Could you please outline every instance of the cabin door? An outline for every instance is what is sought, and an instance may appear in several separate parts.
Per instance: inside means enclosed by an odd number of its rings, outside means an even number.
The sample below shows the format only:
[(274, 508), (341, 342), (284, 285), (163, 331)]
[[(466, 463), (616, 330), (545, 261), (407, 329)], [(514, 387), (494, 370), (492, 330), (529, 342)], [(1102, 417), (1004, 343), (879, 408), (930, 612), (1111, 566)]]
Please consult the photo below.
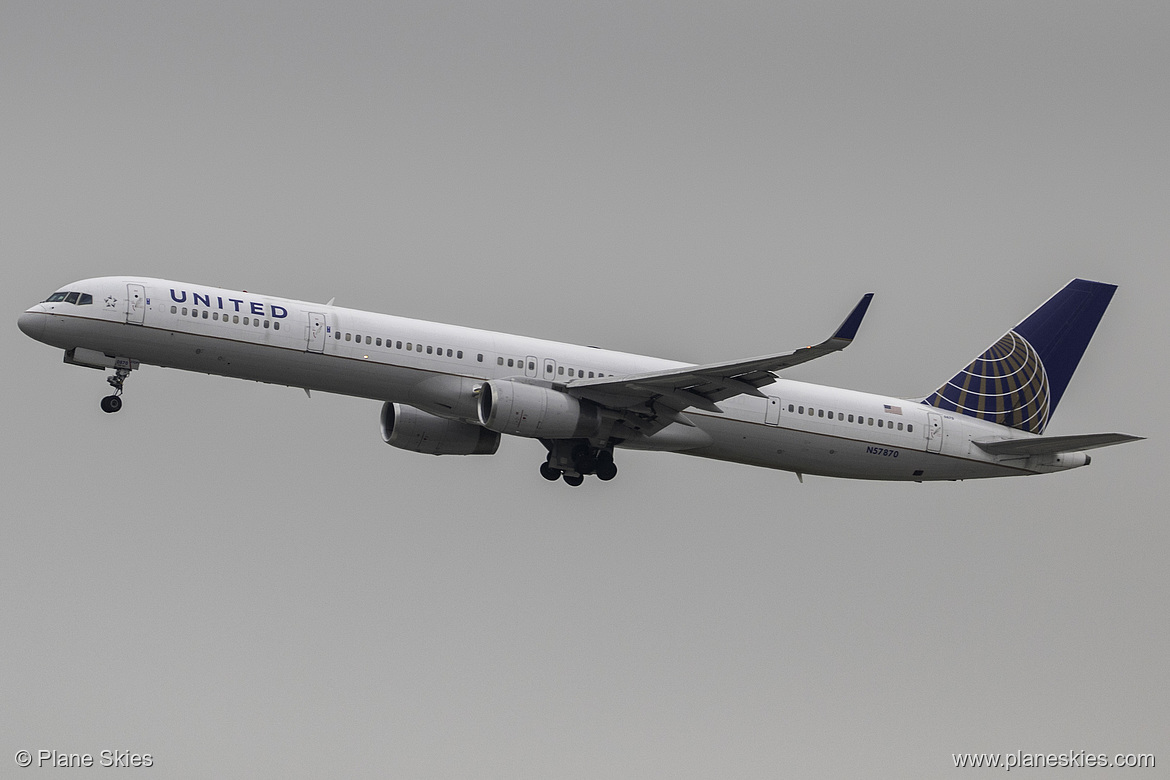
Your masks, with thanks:
[(780, 422), (781, 402), (779, 398), (773, 397), (768, 397), (765, 418), (765, 424), (773, 426), (778, 426)]
[(307, 341), (307, 351), (322, 353), (324, 350), (326, 335), (325, 315), (320, 313), (308, 312)]
[(928, 415), (928, 422), (926, 434), (927, 438), (927, 452), (940, 453), (941, 451), (943, 436), (943, 422), (942, 417), (939, 413), (930, 412)]
[(126, 322), (132, 324), (143, 325), (146, 306), (145, 288), (142, 284), (127, 284), (127, 299)]

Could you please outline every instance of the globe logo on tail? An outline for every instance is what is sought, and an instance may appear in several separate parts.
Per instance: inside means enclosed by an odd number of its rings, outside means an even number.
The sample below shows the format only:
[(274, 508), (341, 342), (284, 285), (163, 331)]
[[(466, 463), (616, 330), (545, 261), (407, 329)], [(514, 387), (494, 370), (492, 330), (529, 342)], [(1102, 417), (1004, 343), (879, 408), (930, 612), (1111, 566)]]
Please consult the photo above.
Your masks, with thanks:
[(1050, 394), (1048, 378), (1039, 355), (1029, 342), (1014, 331), (1010, 331), (922, 403), (1037, 434), (1044, 432), (1050, 413)]

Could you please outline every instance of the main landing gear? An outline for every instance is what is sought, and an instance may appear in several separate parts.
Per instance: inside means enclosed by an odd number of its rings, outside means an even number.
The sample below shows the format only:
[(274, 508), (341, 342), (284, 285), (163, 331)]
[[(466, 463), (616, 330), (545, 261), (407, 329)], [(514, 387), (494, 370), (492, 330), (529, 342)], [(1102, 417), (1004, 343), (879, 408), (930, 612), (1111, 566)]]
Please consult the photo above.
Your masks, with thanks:
[(616, 477), (618, 470), (615, 464), (611, 447), (595, 448), (584, 441), (570, 442), (558, 440), (544, 443), (550, 450), (548, 458), (539, 468), (541, 476), (550, 481), (561, 479), (568, 485), (576, 487), (582, 484), (586, 475), (594, 474), (602, 481), (608, 481)]
[(123, 391), (123, 385), (131, 370), (125, 367), (118, 367), (114, 375), (107, 378), (107, 382), (114, 388), (114, 393), (103, 398), (100, 405), (103, 412), (110, 413), (118, 412), (122, 407), (123, 403), (120, 397)]

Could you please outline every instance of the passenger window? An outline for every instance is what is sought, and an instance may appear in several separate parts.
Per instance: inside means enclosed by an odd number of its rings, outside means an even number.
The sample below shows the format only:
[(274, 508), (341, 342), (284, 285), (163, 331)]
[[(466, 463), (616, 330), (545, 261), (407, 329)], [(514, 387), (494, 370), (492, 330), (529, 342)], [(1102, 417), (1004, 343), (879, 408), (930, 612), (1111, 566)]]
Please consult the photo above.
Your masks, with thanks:
[(264, 319), (263, 324), (264, 328), (267, 329), (270, 327), (270, 320)]
[[(446, 352), (446, 356), (449, 357), (449, 358), (453, 356), (453, 353), (451, 349), (447, 349)], [(462, 354), (460, 351), (460, 356), (461, 358)]]
[(477, 362), (481, 362), (482, 363), (484, 359), (484, 355), (481, 353), (477, 353)]
[(848, 422), (850, 423), (854, 422), (854, 415), (850, 414), (849, 416), (848, 414)]
[(380, 347), (381, 345), (382, 347), (382, 338), (378, 336), (375, 340), (375, 345)]
[(898, 424), (897, 422), (897, 429), (898, 431), (902, 431), (903, 429), (903, 423), (899, 422)]
[(274, 321), (273, 324), (273, 329), (275, 330), (279, 330), (280, 326), (280, 322), (278, 321)]
[(874, 418), (868, 418), (868, 424), (869, 426), (873, 426), (874, 424)]
[(396, 349), (402, 349), (403, 345), (401, 341), (397, 341), (396, 344)]
[(170, 308), (170, 313), (172, 314), (176, 314), (177, 312), (177, 307), (173, 305)]
[[(244, 316), (242, 324), (247, 325), (251, 324), (248, 316)], [(346, 339), (348, 342), (349, 338), (349, 334), (346, 334)]]
[(810, 407), (808, 411), (809, 417), (813, 416), (815, 412), (814, 408)]
[(339, 341), (342, 337), (342, 333), (338, 330), (335, 334), (335, 339)]
[(510, 358), (507, 361), (508, 368), (509, 367), (514, 367), (514, 360)]
[(258, 318), (254, 318), (252, 323), (254, 327), (259, 327), (260, 323), (260, 319)]
[(188, 312), (188, 311), (187, 307), (183, 307), (181, 311), (182, 316), (187, 316)]
[(824, 410), (818, 410), (818, 417), (823, 418), (824, 418), (825, 414), (824, 415)]
[(563, 366), (559, 366), (558, 369), (558, 375), (564, 375), (565, 371), (565, 367)]
[(798, 414), (804, 415), (805, 409), (803, 406), (800, 406), (798, 412)]
[(76, 304), (78, 299), (79, 293), (75, 292), (69, 292), (66, 296), (64, 302), (72, 304)]
[(433, 350), (431, 346), (427, 346), (426, 351), (427, 354), (433, 354)]
[(407, 342), (406, 347), (407, 351), (413, 351), (413, 345), (411, 342)]
[[(345, 341), (349, 342), (350, 341), (351, 341), (352, 336), (348, 331), (345, 335)], [(244, 324), (247, 324), (247, 319), (245, 316), (245, 320)]]
[(833, 411), (829, 411), (828, 414), (828, 419), (830, 419), (830, 420), (834, 419), (834, 413)]
[(568, 370), (568, 374), (571, 378), (575, 376), (575, 369), (573, 368), (569, 368)]
[(789, 404), (788, 407), (788, 412), (791, 413), (794, 411), (794, 406), (793, 404)]
[(504, 361), (503, 357), (498, 357), (497, 360), (497, 365), (502, 366), (504, 365)]
[(913, 425), (911, 424), (907, 424), (907, 432), (912, 432), (913, 430)]
[(208, 319), (209, 315), (207, 310), (202, 311), (202, 318), (204, 319)]
[(219, 316), (218, 312), (213, 312), (212, 315), (212, 319), (214, 320), (218, 320)]
[(192, 318), (198, 318), (199, 314), (199, 311), (195, 309), (192, 309), (191, 314)]
[(530, 371), (534, 371), (536, 367), (534, 362), (529, 360), (527, 369)]
[(884, 427), (884, 423), (882, 418), (878, 418), (877, 423), (879, 428)]
[(456, 353), (457, 360), (458, 359), (463, 359), (463, 351), (459, 349)]
[(365, 340), (365, 344), (369, 346), (372, 342), (372, 337), (366, 335)]

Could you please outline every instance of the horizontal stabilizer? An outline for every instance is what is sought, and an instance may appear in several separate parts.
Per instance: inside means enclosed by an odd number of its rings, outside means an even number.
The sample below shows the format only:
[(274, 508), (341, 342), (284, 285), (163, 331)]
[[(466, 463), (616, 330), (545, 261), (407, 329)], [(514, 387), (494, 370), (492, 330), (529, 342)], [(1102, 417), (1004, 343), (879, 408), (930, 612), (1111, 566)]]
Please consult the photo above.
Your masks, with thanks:
[(1140, 440), (1144, 438), (1120, 433), (1100, 433), (1063, 436), (1043, 436), (1031, 438), (973, 440), (974, 444), (990, 454), (1028, 456), (1080, 451), (1103, 447)]

